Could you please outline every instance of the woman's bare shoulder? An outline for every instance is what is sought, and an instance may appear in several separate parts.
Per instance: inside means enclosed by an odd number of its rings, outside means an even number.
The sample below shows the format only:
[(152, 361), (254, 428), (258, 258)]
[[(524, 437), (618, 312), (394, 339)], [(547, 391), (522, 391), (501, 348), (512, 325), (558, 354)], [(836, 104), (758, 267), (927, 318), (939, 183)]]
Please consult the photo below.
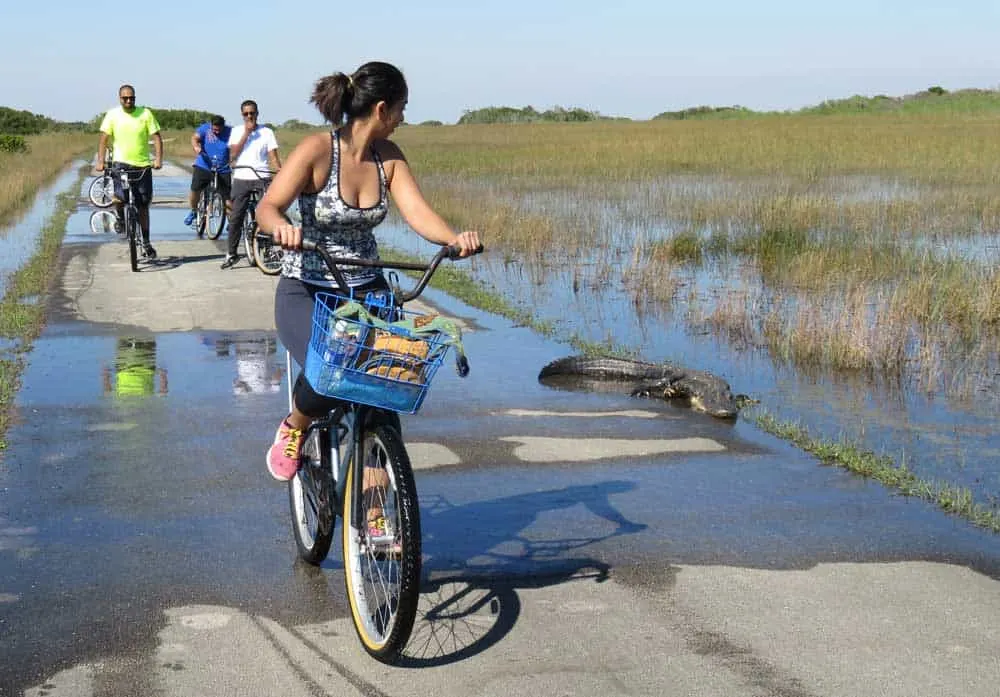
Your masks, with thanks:
[(310, 134), (304, 137), (295, 148), (311, 156), (315, 156), (324, 153), (329, 153), (331, 144), (331, 137), (329, 132), (322, 131)]
[(402, 150), (393, 141), (386, 139), (380, 139), (373, 142), (373, 146), (378, 154), (384, 161), (391, 160), (405, 160)]

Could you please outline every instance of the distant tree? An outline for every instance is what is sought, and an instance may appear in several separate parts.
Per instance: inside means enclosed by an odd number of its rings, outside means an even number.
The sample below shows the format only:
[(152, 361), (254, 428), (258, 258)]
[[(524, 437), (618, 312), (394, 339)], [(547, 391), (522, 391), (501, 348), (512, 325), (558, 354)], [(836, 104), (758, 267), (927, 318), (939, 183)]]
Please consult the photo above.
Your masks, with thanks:
[(663, 112), (653, 117), (654, 120), (679, 120), (713, 118), (727, 118), (731, 117), (752, 115), (756, 112), (744, 107), (736, 105), (737, 106), (715, 107), (706, 106), (690, 107), (682, 110)]
[(52, 129), (55, 123), (54, 119), (41, 115), (32, 113), (25, 110), (17, 110), (7, 107), (0, 107), (0, 133), (23, 135), (32, 135), (41, 133)]
[(459, 120), (458, 124), (485, 123), (522, 123), (545, 122), (574, 122), (593, 121), (606, 118), (597, 113), (579, 108), (568, 109), (558, 106), (542, 112), (529, 105), (519, 109), (511, 107), (490, 107), (474, 110), (466, 110)]
[(288, 130), (306, 130), (318, 128), (318, 126), (296, 119), (289, 119), (281, 124), (280, 128)]
[(443, 122), (436, 120), (427, 120), (422, 122), (417, 125), (426, 126), (444, 126)]
[[(154, 107), (149, 107), (154, 114), (162, 130), (183, 130), (194, 129), (210, 120), (214, 112), (190, 109), (170, 109)], [(104, 117), (104, 112), (93, 117), (88, 123), (88, 130), (97, 132)]]
[(947, 90), (940, 86), (932, 86), (926, 90), (928, 93), (940, 96), (946, 94)]

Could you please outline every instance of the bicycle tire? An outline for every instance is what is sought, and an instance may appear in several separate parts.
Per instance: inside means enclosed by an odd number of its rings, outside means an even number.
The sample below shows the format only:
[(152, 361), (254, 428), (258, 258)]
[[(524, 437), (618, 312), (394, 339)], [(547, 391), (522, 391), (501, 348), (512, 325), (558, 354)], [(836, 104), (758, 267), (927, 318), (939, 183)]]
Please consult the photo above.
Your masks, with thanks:
[(131, 206), (126, 206), (124, 210), (125, 224), (125, 230), (129, 248), (129, 256), (131, 269), (134, 273), (138, 271), (138, 243), (137, 234), (138, 236), (137, 224), (135, 212)]
[[(343, 521), (342, 544), (346, 592), (355, 629), (365, 651), (379, 662), (393, 663), (409, 640), (418, 607), (421, 566), (421, 537), (418, 499), (411, 465), (400, 435), (394, 428), (382, 422), (373, 422), (365, 426), (357, 459), (347, 470), (343, 496)], [(382, 503), (384, 516), (394, 527), (398, 550), (392, 543), (389, 551), (368, 542), (365, 505), (362, 483), (355, 480), (369, 466), (384, 467), (389, 481)]]
[(289, 482), (289, 500), (293, 530), (299, 557), (309, 564), (318, 565), (327, 557), (334, 536), (335, 518), (335, 487), (329, 452), (330, 433), (324, 429), (316, 428), (308, 433), (301, 449), (301, 465), (297, 473)]
[(251, 266), (256, 266), (257, 262), (253, 241), (256, 224), (251, 211), (248, 210), (243, 222), (242, 229), (242, 238), (244, 246), (244, 251), (248, 261)]
[(206, 190), (203, 190), (199, 196), (196, 209), (195, 229), (198, 237), (204, 237), (207, 225), (207, 203)]
[(114, 182), (110, 175), (103, 174), (94, 178), (91, 183), (88, 192), (89, 199), (92, 204), (100, 208), (107, 208), (112, 205), (114, 196)]
[(281, 272), (283, 260), (283, 250), (279, 245), (275, 245), (271, 239), (262, 238), (256, 234), (256, 224), (254, 224), (253, 244), (252, 244), (255, 262), (260, 271), (266, 275), (273, 276)]
[(218, 239), (223, 230), (226, 218), (225, 213), (225, 203), (220, 193), (217, 190), (209, 188), (207, 192), (206, 215), (207, 222), (206, 227), (206, 233), (208, 238), (212, 240)]

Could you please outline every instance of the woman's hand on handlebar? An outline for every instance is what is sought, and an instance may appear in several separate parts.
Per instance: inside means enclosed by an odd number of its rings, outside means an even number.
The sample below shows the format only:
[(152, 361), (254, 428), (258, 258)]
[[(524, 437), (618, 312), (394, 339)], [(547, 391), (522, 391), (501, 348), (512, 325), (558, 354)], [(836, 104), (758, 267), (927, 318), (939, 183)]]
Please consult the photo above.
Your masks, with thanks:
[(482, 246), (477, 231), (463, 231), (452, 241), (451, 245), (461, 250), (461, 257), (469, 256), (478, 252)]
[(270, 234), (275, 243), (279, 244), (284, 249), (289, 250), (300, 249), (302, 242), (302, 234), (301, 227), (296, 226), (288, 222), (282, 222), (274, 227)]

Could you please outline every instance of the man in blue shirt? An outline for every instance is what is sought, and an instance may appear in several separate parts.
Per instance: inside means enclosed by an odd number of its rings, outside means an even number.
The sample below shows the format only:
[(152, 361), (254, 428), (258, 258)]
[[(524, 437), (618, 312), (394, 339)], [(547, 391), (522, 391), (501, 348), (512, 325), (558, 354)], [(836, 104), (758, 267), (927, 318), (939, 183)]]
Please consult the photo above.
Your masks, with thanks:
[(231, 170), (229, 166), (229, 143), (231, 127), (227, 126), (223, 117), (216, 114), (210, 121), (203, 124), (192, 134), (191, 141), (192, 148), (196, 156), (193, 165), (192, 179), (189, 196), (190, 212), (184, 220), (184, 225), (190, 225), (196, 220), (196, 210), (201, 192), (212, 182), (212, 168), (214, 164), (218, 169), (218, 190), (229, 207), (231, 184)]

